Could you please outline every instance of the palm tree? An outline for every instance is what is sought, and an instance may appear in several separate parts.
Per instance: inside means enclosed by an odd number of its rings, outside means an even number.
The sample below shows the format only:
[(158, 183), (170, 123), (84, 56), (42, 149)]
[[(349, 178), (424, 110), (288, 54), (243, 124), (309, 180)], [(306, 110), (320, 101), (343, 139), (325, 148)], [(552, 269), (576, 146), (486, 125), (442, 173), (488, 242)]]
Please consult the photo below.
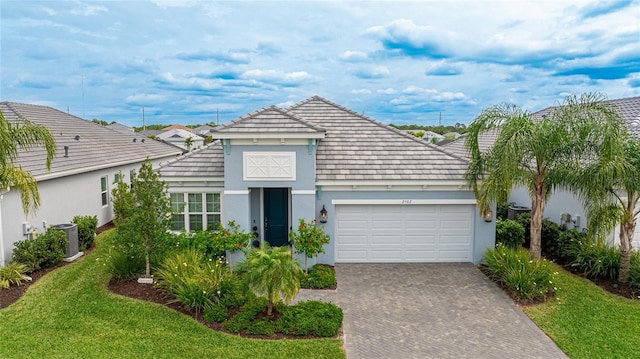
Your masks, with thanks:
[(268, 300), (267, 315), (271, 317), (274, 303), (279, 302), (282, 297), (287, 304), (294, 299), (300, 289), (300, 275), (302, 271), (301, 266), (298, 260), (293, 258), (289, 247), (278, 247), (272, 248), (265, 244), (261, 249), (252, 250), (246, 261), (247, 271), (246, 279), (252, 291), (258, 295), (262, 295), (266, 296)]
[(190, 151), (194, 141), (192, 137), (187, 137), (184, 142), (185, 146), (186, 146), (188, 151)]
[[(617, 173), (623, 166), (620, 155), (626, 134), (624, 122), (612, 106), (605, 102), (602, 96), (594, 94), (585, 94), (579, 97), (568, 96), (563, 103), (541, 118), (535, 118), (528, 113), (513, 105), (497, 105), (484, 110), (468, 128), (467, 148), (470, 153), (470, 162), (467, 173), (467, 178), (475, 193), (483, 213), (497, 202), (507, 201), (511, 189), (524, 185), (529, 191), (532, 201), (530, 237), (531, 237), (530, 251), (533, 258), (539, 259), (541, 255), (541, 225), (546, 202), (554, 189), (561, 188), (579, 190), (589, 186), (593, 188), (605, 185), (599, 176), (587, 180), (576, 177), (588, 163), (591, 172), (600, 174), (605, 178), (611, 178), (611, 173)], [(497, 131), (497, 138), (494, 144), (484, 151), (480, 147), (479, 136), (488, 131)]]
[(20, 151), (28, 151), (36, 147), (43, 146), (46, 152), (46, 167), (49, 171), (56, 152), (56, 145), (55, 138), (47, 128), (25, 119), (18, 119), (13, 123), (8, 121), (0, 110), (0, 188), (5, 189), (12, 188), (17, 190), (20, 194), (24, 213), (28, 214), (38, 209), (40, 205), (40, 197), (38, 189), (37, 181), (29, 171), (23, 169), (21, 165), (16, 162)]
[[(632, 245), (636, 224), (636, 219), (640, 212), (637, 208), (640, 201), (640, 138), (629, 138), (625, 144), (624, 156), (627, 162), (627, 166), (622, 173), (611, 173), (611, 177), (607, 178), (599, 177), (605, 185), (592, 188), (586, 185), (581, 193), (589, 223), (589, 234), (599, 237), (607, 234), (616, 224), (620, 224), (619, 238), (621, 255), (618, 279), (621, 283), (629, 280)], [(585, 171), (581, 177), (587, 179), (598, 175)]]

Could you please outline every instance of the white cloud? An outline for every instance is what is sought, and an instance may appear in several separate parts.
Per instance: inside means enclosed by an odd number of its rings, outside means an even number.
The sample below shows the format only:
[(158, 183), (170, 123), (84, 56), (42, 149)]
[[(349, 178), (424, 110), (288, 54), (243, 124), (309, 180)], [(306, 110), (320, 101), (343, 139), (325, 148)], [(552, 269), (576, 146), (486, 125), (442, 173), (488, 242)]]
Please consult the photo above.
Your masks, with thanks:
[(359, 51), (346, 51), (341, 54), (340, 54), (339, 58), (345, 61), (354, 62), (366, 61), (368, 59), (368, 55), (366, 53)]
[(396, 94), (397, 92), (397, 90), (393, 88), (387, 88), (385, 89), (381, 89), (377, 90), (377, 93), (382, 94)]
[(245, 71), (241, 76), (242, 78), (249, 79), (266, 82), (271, 82), (289, 84), (299, 84), (308, 81), (312, 80), (313, 78), (310, 74), (304, 71), (286, 72), (275, 70), (267, 70), (256, 69)]
[(357, 89), (351, 90), (351, 93), (354, 94), (371, 94), (371, 90), (363, 88), (361, 89)]
[(165, 101), (166, 97), (164, 95), (152, 94), (138, 94), (132, 95), (126, 97), (125, 101), (130, 104), (142, 104), (146, 105), (159, 104)]
[(102, 6), (88, 5), (84, 5), (79, 8), (72, 9), (70, 12), (72, 15), (87, 16), (91, 16), (99, 14), (101, 12), (106, 12), (108, 11), (106, 7)]

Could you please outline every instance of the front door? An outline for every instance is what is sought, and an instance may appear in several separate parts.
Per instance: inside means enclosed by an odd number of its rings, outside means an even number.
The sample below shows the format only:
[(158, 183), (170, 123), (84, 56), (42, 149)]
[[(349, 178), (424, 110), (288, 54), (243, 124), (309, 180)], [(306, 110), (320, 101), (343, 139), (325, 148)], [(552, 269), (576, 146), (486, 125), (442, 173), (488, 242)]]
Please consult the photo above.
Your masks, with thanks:
[(265, 240), (272, 246), (283, 246), (288, 244), (288, 188), (264, 188), (264, 224)]

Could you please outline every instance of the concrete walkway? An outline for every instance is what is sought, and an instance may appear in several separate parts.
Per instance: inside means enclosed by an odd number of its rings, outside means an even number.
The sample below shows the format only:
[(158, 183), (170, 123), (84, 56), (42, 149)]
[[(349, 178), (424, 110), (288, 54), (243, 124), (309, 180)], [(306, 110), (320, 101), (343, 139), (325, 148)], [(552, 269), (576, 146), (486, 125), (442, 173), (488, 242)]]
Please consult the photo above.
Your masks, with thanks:
[(302, 290), (296, 301), (315, 299), (333, 302), (343, 308), (345, 316), (343, 328), (347, 359), (367, 358), (545, 358), (566, 358), (565, 354), (498, 288), (472, 264), (337, 264), (336, 269), (338, 289), (333, 291), (323, 290)]

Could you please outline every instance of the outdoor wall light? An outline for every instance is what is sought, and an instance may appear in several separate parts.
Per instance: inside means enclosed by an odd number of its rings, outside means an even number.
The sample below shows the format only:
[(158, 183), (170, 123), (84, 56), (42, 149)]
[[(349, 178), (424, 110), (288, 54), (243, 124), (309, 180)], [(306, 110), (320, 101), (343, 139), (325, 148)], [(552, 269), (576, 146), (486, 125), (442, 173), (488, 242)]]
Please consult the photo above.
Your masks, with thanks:
[(485, 222), (491, 222), (492, 220), (492, 216), (493, 214), (491, 209), (489, 208), (482, 213), (482, 217)]
[(320, 223), (327, 223), (327, 220), (328, 214), (324, 204), (323, 203), (323, 207), (320, 212)]

